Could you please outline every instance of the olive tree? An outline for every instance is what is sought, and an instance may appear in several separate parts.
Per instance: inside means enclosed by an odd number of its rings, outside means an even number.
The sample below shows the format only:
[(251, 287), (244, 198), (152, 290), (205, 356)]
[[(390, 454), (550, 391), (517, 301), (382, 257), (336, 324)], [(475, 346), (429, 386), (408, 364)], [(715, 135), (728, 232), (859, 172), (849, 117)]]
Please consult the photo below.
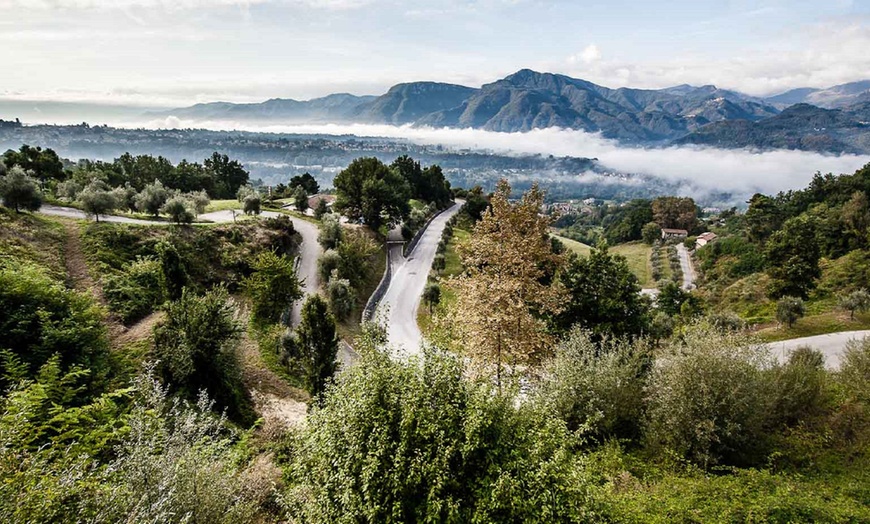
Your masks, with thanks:
[(18, 166), (14, 166), (8, 170), (7, 174), (0, 178), (0, 197), (6, 207), (13, 208), (17, 213), (22, 210), (31, 211), (36, 211), (42, 206), (43, 196), (35, 179), (30, 176), (24, 169)]

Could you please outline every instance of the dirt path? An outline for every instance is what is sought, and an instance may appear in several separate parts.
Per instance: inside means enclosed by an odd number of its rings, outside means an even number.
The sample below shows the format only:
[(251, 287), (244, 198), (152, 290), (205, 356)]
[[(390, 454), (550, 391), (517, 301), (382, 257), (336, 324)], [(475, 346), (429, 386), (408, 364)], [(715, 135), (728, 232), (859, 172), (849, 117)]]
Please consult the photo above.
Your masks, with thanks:
[(109, 313), (106, 319), (107, 328), (110, 341), (115, 348), (119, 346), (127, 330), (119, 320), (109, 311), (100, 283), (91, 276), (81, 243), (81, 231), (78, 223), (68, 220), (61, 220), (65, 230), (64, 259), (67, 272), (68, 285), (78, 291), (91, 294), (98, 303), (105, 307)]
[(239, 343), (239, 356), (242, 369), (243, 380), (250, 392), (254, 401), (256, 412), (265, 419), (262, 430), (265, 435), (280, 433), (291, 427), (304, 423), (307, 411), (307, 396), (305, 392), (291, 386), (281, 377), (274, 373), (263, 360), (256, 342), (250, 339), (246, 332)]

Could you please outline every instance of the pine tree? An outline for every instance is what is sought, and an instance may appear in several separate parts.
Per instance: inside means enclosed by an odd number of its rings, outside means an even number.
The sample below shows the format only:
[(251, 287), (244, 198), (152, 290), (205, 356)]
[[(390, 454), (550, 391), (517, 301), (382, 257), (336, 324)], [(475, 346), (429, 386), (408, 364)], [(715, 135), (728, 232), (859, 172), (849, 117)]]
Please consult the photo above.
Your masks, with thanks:
[(300, 324), (297, 331), (302, 368), (306, 376), (307, 389), (314, 396), (318, 395), (324, 391), (327, 381), (335, 374), (338, 342), (334, 317), (329, 313), (327, 303), (318, 295), (314, 294), (309, 297), (303, 305)]

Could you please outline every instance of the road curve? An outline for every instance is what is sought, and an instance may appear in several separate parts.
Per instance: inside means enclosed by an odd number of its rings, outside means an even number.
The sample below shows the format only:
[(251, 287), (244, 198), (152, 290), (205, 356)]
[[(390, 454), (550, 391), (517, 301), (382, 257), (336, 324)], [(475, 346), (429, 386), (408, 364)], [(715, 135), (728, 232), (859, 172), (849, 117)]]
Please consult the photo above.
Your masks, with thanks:
[(456, 203), (435, 217), (423, 233), (415, 248), (405, 257), (401, 257), (401, 247), (393, 247), (392, 256), (393, 275), (388, 288), (376, 311), (376, 318), (385, 318), (389, 342), (393, 348), (403, 350), (409, 354), (417, 354), (420, 350), (423, 339), (417, 323), (417, 312), (433, 261), (436, 255), (437, 247), (448, 220), (459, 211), (462, 203)]
[(780, 362), (786, 362), (791, 351), (800, 347), (808, 347), (818, 350), (823, 354), (825, 361), (825, 366), (830, 369), (839, 369), (842, 355), (850, 341), (861, 341), (866, 337), (870, 336), (870, 330), (851, 331), (827, 334), (769, 343), (766, 345)]

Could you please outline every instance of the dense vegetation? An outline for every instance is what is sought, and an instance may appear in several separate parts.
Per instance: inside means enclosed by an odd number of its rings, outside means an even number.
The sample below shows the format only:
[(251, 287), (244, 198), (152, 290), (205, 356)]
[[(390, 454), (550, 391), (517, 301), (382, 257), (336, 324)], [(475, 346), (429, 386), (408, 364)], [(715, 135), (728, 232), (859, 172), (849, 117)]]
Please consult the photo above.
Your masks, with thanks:
[[(287, 217), (219, 225), (127, 225), (52, 219), (8, 209), (0, 209), (0, 310), (7, 312), (0, 325), (0, 519), (4, 522), (738, 522), (869, 521), (870, 517), (870, 342), (854, 343), (844, 352), (838, 369), (827, 369), (822, 354), (804, 348), (779, 361), (723, 309), (713, 278), (744, 280), (798, 326), (800, 313), (833, 296), (844, 314), (860, 318), (870, 304), (865, 288), (866, 268), (866, 187), (870, 167), (846, 177), (819, 177), (807, 191), (754, 199), (748, 213), (719, 216), (713, 226), (721, 238), (697, 251), (706, 276), (699, 293), (665, 280), (655, 301), (639, 295), (640, 284), (626, 260), (604, 243), (579, 256), (551, 237), (552, 217), (540, 214), (544, 193), (534, 186), (520, 197), (503, 181), (491, 196), (479, 189), (452, 191), (435, 170), (400, 157), (393, 166), (364, 158), (345, 174), (349, 184), (361, 183), (362, 209), (380, 209), (368, 226), (344, 225), (336, 212), (320, 218), (322, 293), (307, 297), (296, 320), (292, 305), (303, 296), (293, 260), (301, 237)], [(383, 233), (370, 228), (399, 221), (420, 223), (448, 202), (448, 191), (467, 203), (448, 224), (423, 298), (432, 316), (432, 346), (410, 359), (393, 359), (383, 326), (367, 322), (350, 338), (343, 323), (368, 296)], [(639, 241), (656, 228), (703, 229), (702, 218), (691, 199), (663, 198), (600, 207), (603, 230)], [(274, 405), (288, 398), (296, 385), (308, 411), (304, 424), (275, 425)], [(384, 179), (402, 185), (404, 202), (382, 203)], [(345, 369), (337, 363), (345, 338), (359, 360)], [(289, 185), (307, 192), (312, 181), (302, 177)], [(80, 254), (88, 267), (75, 267)]]

